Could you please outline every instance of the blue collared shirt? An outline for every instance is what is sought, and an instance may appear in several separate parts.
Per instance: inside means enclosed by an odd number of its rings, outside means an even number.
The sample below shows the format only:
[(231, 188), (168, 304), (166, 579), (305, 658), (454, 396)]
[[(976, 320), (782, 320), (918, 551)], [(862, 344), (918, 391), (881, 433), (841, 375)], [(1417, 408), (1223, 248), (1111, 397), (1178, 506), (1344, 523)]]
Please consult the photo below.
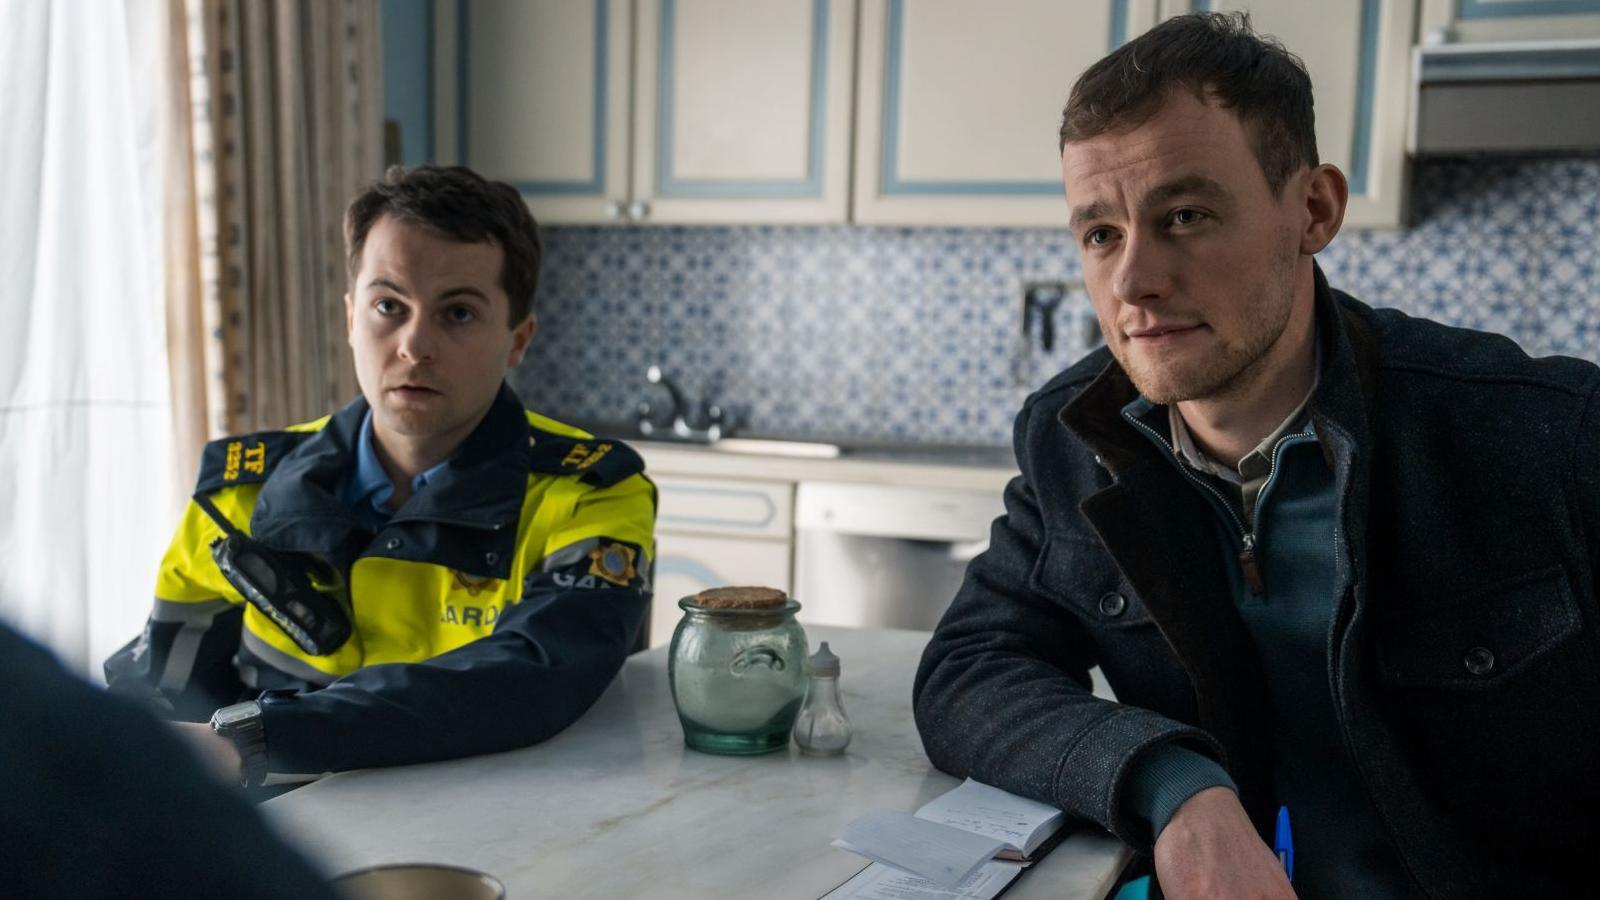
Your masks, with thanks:
[[(372, 413), (370, 409), (365, 414), (359, 430), (353, 468), (346, 475), (340, 487), (340, 498), (363, 525), (373, 531), (380, 530), (394, 513), (385, 505), (393, 495), (395, 488), (376, 455), (373, 438)], [(413, 477), (411, 483), (413, 495), (421, 490), (448, 465), (448, 459)]]

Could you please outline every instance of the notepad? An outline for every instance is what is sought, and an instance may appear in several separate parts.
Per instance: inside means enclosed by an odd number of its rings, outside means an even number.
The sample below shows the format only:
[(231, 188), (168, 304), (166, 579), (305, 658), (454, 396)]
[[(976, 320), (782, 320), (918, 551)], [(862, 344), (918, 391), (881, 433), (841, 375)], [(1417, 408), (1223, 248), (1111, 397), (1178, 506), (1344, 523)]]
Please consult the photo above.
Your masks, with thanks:
[(944, 888), (918, 876), (881, 863), (873, 863), (824, 896), (821, 900), (992, 900), (1019, 875), (1023, 865), (1013, 862), (991, 861), (982, 866), (953, 888)]
[(962, 785), (921, 807), (915, 815), (919, 818), (999, 840), (1003, 843), (1001, 858), (1026, 860), (1061, 827), (1065, 817), (1060, 809), (1004, 791), (968, 778)]
[(899, 811), (879, 810), (867, 814), (846, 825), (832, 845), (918, 876), (943, 889), (953, 889), (994, 858), (1025, 860), (1059, 829), (1065, 817), (1060, 810), (968, 779), (964, 784), (923, 806), (914, 816)]
[(904, 812), (882, 810), (869, 813), (847, 824), (832, 845), (919, 876), (947, 889), (956, 886), (1004, 848), (1004, 842), (965, 830), (918, 818)]

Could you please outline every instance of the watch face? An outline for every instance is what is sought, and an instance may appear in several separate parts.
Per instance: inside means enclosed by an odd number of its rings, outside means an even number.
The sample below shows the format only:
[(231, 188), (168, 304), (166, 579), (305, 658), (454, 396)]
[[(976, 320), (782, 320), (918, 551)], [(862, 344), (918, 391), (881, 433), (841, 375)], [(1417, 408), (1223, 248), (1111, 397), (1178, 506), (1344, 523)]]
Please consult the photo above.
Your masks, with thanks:
[(214, 714), (213, 718), (214, 726), (224, 728), (240, 724), (258, 716), (260, 707), (254, 703), (242, 703), (218, 709)]

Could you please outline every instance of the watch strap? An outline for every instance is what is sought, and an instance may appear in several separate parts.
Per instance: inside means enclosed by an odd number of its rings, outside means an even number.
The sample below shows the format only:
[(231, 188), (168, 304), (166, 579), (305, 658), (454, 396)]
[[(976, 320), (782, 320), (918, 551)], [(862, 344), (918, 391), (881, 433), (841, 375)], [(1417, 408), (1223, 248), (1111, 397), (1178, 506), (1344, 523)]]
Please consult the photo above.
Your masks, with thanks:
[(213, 732), (231, 741), (240, 757), (241, 784), (245, 787), (255, 787), (263, 785), (267, 771), (267, 756), (263, 718), (260, 704), (254, 700), (218, 709), (211, 719)]

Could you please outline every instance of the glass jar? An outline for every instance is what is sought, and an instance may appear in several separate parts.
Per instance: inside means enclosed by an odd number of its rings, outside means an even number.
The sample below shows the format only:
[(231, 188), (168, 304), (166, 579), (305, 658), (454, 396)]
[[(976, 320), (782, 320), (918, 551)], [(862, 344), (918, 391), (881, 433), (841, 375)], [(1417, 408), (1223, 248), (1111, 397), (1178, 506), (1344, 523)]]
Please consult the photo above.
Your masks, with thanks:
[(669, 681), (688, 747), (714, 754), (747, 755), (764, 753), (785, 748), (807, 687), (807, 639), (795, 616), (801, 604), (783, 597), (780, 605), (762, 608), (719, 608), (702, 605), (694, 596), (678, 601), (685, 614), (674, 632), (669, 653)]

